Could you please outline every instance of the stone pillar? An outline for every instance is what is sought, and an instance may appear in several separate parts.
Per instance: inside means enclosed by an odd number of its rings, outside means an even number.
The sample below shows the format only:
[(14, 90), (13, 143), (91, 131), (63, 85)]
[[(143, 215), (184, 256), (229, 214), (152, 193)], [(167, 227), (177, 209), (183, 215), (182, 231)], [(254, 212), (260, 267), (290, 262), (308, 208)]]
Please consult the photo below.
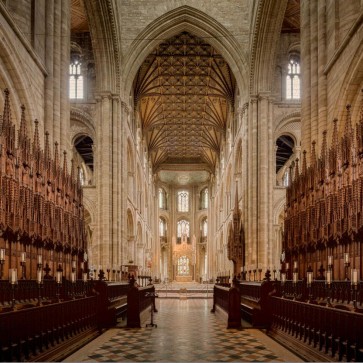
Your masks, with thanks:
[[(301, 145), (303, 150), (310, 151), (311, 143), (310, 116), (311, 118), (311, 97), (310, 88), (311, 84), (310, 51), (310, 2), (309, 0), (301, 0), (300, 6), (301, 10), (301, 69), (302, 83), (301, 114), (301, 127), (302, 131)], [(310, 161), (310, 153), (307, 153), (307, 161)], [(305, 90), (309, 90), (306, 93)]]
[(310, 1), (310, 57), (311, 79), (310, 90), (306, 89), (307, 93), (310, 91), (311, 95), (311, 113), (310, 117), (311, 127), (311, 139), (317, 141), (317, 150), (320, 150), (320, 147), (318, 135), (318, 25), (317, 6), (318, 2), (314, 1)]
[(256, 262), (259, 268), (267, 265), (267, 250), (269, 243), (270, 236), (269, 233), (269, 216), (272, 212), (270, 205), (269, 195), (272, 194), (272, 185), (269, 170), (270, 168), (268, 155), (271, 154), (273, 147), (271, 140), (271, 128), (269, 131), (269, 126), (271, 122), (270, 117), (269, 102), (266, 94), (261, 94), (258, 101), (258, 134), (257, 138), (258, 142), (258, 155), (257, 178), (258, 187), (257, 204), (258, 213), (257, 230), (257, 258)]
[(60, 150), (64, 150), (69, 151), (71, 148), (69, 136), (70, 124), (70, 110), (69, 87), (69, 75), (70, 53), (70, 23), (71, 11), (70, 0), (61, 0), (61, 38), (60, 70), (60, 78), (61, 82), (60, 97), (60, 135), (59, 140), (60, 146)]
[(45, 64), (48, 74), (45, 80), (45, 98), (44, 129), (49, 132), (50, 141), (53, 142), (53, 117), (54, 83), (53, 67), (54, 49), (54, 1), (45, 1), (46, 13), (46, 19), (45, 54)]
[(248, 228), (246, 242), (247, 240), (247, 258), (249, 264), (256, 263), (258, 251), (258, 228), (257, 224), (258, 218), (258, 165), (259, 161), (258, 138), (258, 101), (257, 97), (251, 97), (250, 104), (250, 109), (248, 121), (248, 160), (247, 164), (248, 180), (246, 193), (248, 196), (248, 207), (247, 222)]
[(324, 73), (324, 69), (326, 64), (327, 55), (326, 32), (326, 0), (320, 0), (317, 2), (318, 10), (318, 120), (319, 120), (318, 124), (319, 128), (318, 131), (318, 135), (319, 145), (321, 145), (323, 137), (323, 131), (327, 129), (327, 92), (326, 77)]
[(113, 123), (113, 114), (112, 107), (113, 101), (112, 96), (109, 92), (105, 92), (96, 96), (97, 105), (96, 103), (97, 146), (95, 174), (96, 184), (98, 190), (97, 197), (97, 205), (98, 207), (96, 215), (97, 227), (95, 235), (95, 243), (97, 246), (98, 261), (94, 263), (104, 266), (110, 261), (112, 252), (111, 245), (112, 247), (112, 207), (112, 185), (113, 181), (112, 160), (113, 145), (112, 141)]

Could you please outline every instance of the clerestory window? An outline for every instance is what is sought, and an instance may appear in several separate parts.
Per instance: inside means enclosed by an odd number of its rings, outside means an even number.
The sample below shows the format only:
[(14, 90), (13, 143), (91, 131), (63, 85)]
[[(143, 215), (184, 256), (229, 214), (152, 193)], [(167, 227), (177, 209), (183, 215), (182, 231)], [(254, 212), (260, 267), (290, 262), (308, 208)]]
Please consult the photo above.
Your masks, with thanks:
[(70, 99), (83, 99), (84, 95), (83, 88), (83, 77), (81, 73), (81, 65), (80, 61), (77, 59), (70, 64), (69, 73), (70, 78), (69, 83), (69, 95)]
[(291, 100), (300, 100), (301, 96), (301, 82), (300, 67), (299, 60), (295, 57), (291, 57), (288, 66), (288, 73), (286, 77), (286, 99)]

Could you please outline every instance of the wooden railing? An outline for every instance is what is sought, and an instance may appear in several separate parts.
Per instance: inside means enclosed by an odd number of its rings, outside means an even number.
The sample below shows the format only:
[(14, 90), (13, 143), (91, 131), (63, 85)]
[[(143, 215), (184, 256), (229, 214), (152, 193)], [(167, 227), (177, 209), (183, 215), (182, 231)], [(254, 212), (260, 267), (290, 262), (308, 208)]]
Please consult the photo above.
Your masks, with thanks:
[(334, 360), (357, 361), (362, 361), (363, 357), (363, 336), (362, 332), (363, 320), (363, 314), (292, 300), (271, 296), (272, 316), (272, 322), (269, 334), (282, 343), (291, 347), (300, 355), (305, 359), (309, 361), (327, 361)]
[(273, 290), (273, 286), (270, 281), (254, 282), (247, 281), (243, 281), (239, 283), (241, 311), (242, 318), (251, 324), (256, 327), (266, 327), (269, 325), (271, 317), (271, 313), (269, 301), (269, 293)]
[(143, 320), (143, 315), (150, 306), (154, 312), (158, 312), (155, 306), (155, 300), (156, 294), (154, 285), (149, 286), (141, 287), (131, 286), (128, 291), (127, 300), (128, 307), (127, 312), (127, 327), (134, 328), (141, 328), (141, 324)]
[[(42, 356), (50, 348), (80, 334), (97, 330), (97, 300), (96, 296), (90, 297), (26, 309), (0, 313), (0, 361), (17, 361), (32, 360), (36, 357)], [(66, 348), (63, 353), (67, 353)]]
[(356, 287), (352, 286), (350, 281), (334, 281), (328, 286), (325, 281), (313, 281), (310, 288), (307, 286), (305, 281), (299, 281), (295, 284), (290, 279), (283, 284), (278, 281), (274, 282), (274, 286), (275, 290), (274, 295), (279, 297), (283, 297), (287, 299), (292, 299), (300, 301), (311, 301), (321, 305), (328, 305), (333, 307), (336, 306), (340, 308), (344, 306), (348, 310), (363, 310), (363, 283), (361, 282)]
[(216, 312), (219, 308), (223, 310), (227, 319), (227, 328), (241, 328), (241, 320), (240, 297), (240, 293), (237, 287), (232, 287), (232, 288), (216, 285), (214, 285), (213, 303), (213, 307), (211, 312)]

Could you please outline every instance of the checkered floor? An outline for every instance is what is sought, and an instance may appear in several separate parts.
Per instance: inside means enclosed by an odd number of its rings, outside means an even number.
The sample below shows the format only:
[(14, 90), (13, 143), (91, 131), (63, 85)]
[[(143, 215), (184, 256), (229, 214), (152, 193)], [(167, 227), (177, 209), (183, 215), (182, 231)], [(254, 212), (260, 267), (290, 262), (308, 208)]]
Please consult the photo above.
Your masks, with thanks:
[(234, 361), (255, 362), (286, 361), (302, 361), (300, 359), (279, 345), (260, 331), (255, 329), (238, 330), (225, 328), (225, 323), (211, 312), (211, 301), (204, 299), (179, 300), (157, 299), (158, 313), (154, 314), (154, 322), (157, 323), (157, 328), (146, 327), (139, 329), (116, 328), (110, 330), (76, 353), (69, 357), (64, 361), (129, 362), (228, 362)]

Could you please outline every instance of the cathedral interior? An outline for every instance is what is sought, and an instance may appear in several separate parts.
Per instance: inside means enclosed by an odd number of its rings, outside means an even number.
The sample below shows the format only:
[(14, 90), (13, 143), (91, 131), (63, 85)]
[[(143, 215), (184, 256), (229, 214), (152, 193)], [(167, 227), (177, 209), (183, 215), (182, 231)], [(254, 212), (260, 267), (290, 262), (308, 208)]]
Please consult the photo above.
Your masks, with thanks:
[(0, 361), (363, 361), (363, 0), (149, 0), (0, 0)]

